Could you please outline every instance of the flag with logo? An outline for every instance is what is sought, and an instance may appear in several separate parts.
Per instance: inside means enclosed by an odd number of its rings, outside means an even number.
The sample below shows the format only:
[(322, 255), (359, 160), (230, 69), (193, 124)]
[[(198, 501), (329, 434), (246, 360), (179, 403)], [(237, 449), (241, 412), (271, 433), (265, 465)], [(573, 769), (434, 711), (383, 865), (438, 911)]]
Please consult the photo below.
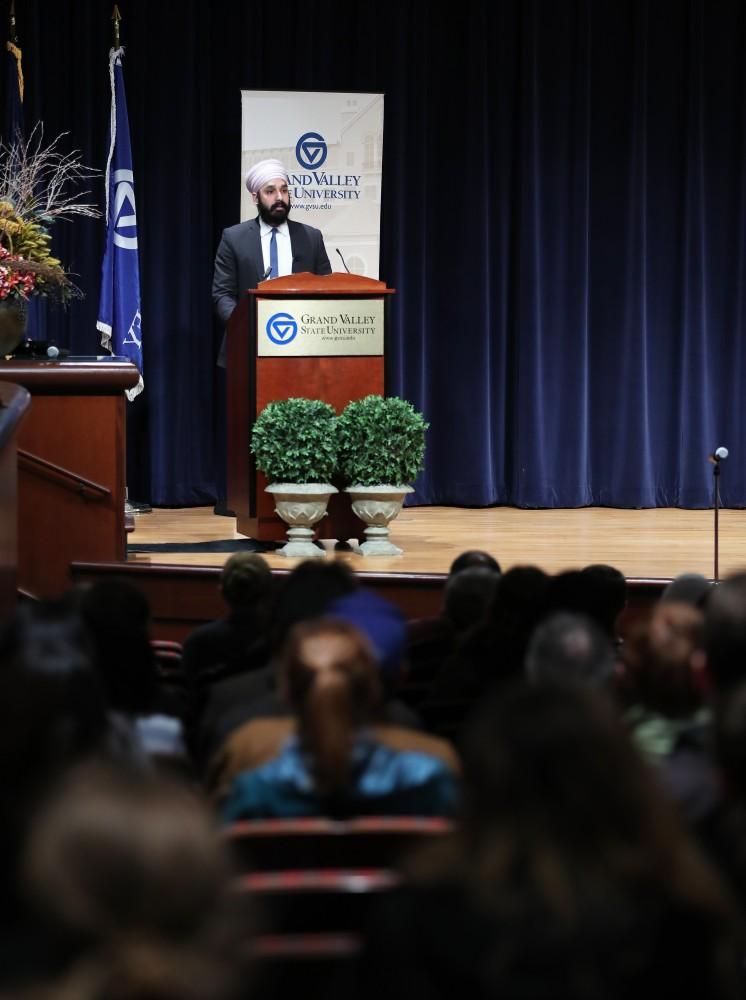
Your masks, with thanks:
[(122, 66), (123, 47), (110, 50), (109, 65), (111, 93), (110, 144), (106, 171), (107, 235), (102, 267), (101, 289), (97, 328), (101, 333), (101, 345), (113, 354), (126, 357), (136, 364), (140, 372), (139, 384), (127, 392), (128, 400), (133, 400), (143, 389), (143, 367), (141, 325), (138, 238), (129, 126)]
[(23, 137), (24, 131), (23, 97), (24, 85), (22, 66), (22, 50), (10, 39), (6, 44), (7, 58), (6, 97), (4, 139), (7, 145), (13, 144), (18, 136)]

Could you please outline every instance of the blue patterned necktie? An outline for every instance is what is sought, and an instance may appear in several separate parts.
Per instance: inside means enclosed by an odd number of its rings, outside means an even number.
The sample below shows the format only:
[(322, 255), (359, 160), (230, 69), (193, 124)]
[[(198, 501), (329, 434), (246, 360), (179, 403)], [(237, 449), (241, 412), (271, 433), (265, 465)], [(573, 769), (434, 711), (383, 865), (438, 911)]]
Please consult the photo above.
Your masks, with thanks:
[(274, 227), (271, 232), (270, 247), (270, 278), (275, 278), (279, 276), (278, 255), (276, 237), (276, 230)]

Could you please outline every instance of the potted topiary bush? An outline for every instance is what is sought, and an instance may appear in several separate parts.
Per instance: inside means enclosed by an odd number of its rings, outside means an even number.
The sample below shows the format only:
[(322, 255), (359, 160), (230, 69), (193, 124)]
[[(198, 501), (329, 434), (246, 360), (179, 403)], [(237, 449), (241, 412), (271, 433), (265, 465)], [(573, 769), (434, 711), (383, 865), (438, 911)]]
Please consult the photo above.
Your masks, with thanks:
[(336, 413), (330, 405), (321, 401), (302, 398), (291, 398), (269, 403), (258, 416), (253, 427), (250, 446), (258, 467), (269, 481), (266, 491), (274, 495), (277, 513), (288, 525), (288, 542), (278, 553), (290, 557), (323, 557), (324, 552), (313, 544), (314, 526), (325, 515), (330, 496), (338, 490), (329, 482), (336, 468)]
[(398, 555), (403, 551), (390, 542), (388, 525), (401, 509), (405, 495), (413, 491), (409, 484), (422, 469), (425, 446), (425, 432), (428, 426), (423, 417), (410, 403), (397, 397), (372, 395), (348, 404), (337, 421), (338, 464), (342, 478), (348, 485), (346, 492), (350, 493), (354, 512), (367, 526), (365, 530), (366, 540), (360, 547), (364, 555)]

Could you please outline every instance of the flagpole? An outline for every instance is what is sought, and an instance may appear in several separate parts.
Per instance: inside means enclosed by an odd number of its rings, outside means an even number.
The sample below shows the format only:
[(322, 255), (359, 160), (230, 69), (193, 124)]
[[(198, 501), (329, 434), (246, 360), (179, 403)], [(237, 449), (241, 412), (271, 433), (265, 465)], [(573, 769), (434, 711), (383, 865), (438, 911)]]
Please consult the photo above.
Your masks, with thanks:
[[(107, 251), (103, 267), (106, 271), (106, 258), (112, 250), (112, 232), (119, 224), (120, 219), (115, 219), (112, 210), (112, 175), (115, 183), (123, 171), (116, 171), (115, 145), (122, 138), (118, 134), (116, 105), (121, 102), (115, 100), (117, 67), (121, 58), (120, 30), (121, 14), (116, 3), (112, 11), (113, 33), (113, 48), (110, 54), (110, 75), (112, 90), (112, 104), (110, 146), (106, 172), (107, 224)], [(128, 342), (137, 344), (138, 354), (130, 359), (136, 360), (141, 373), (140, 383), (128, 397), (131, 401), (142, 388), (142, 362), (141, 343), (134, 332), (136, 323), (140, 320), (138, 263), (137, 265), (137, 235), (131, 162), (127, 174), (131, 182), (128, 186), (131, 197), (130, 210), (132, 214), (125, 222), (135, 224), (135, 236), (113, 236), (114, 242), (127, 247), (135, 254), (136, 312), (129, 330), (133, 340)], [(115, 330), (117, 321), (113, 300), (109, 304), (111, 310), (104, 321), (100, 318), (97, 327), (103, 332), (102, 342), (113, 353), (131, 353), (122, 350), (121, 329)], [(149, 503), (129, 501), (129, 487), (125, 484), (125, 515), (131, 515), (153, 512)], [(126, 116), (123, 79), (119, 68), (122, 106), (124, 110), (124, 130), (126, 134), (127, 157), (131, 159), (129, 128)], [(113, 262), (110, 276), (115, 283)], [(102, 299), (103, 295), (103, 281), (102, 277)], [(101, 317), (102, 304), (99, 309)]]

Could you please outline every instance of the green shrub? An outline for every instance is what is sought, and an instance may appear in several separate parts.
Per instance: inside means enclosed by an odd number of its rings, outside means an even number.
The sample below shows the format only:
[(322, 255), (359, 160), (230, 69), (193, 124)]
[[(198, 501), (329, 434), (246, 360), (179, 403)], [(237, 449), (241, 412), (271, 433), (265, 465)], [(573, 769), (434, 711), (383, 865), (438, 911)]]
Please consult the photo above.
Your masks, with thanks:
[(337, 439), (339, 468), (344, 481), (351, 485), (371, 486), (380, 484), (405, 485), (414, 480), (422, 468), (425, 446), (425, 431), (429, 426), (411, 404), (397, 397), (386, 398), (372, 395), (348, 404), (337, 421)]
[(321, 401), (301, 398), (270, 402), (257, 417), (251, 434), (251, 450), (255, 456), (257, 465), (271, 483), (328, 483), (336, 469), (336, 414), (330, 405)]

